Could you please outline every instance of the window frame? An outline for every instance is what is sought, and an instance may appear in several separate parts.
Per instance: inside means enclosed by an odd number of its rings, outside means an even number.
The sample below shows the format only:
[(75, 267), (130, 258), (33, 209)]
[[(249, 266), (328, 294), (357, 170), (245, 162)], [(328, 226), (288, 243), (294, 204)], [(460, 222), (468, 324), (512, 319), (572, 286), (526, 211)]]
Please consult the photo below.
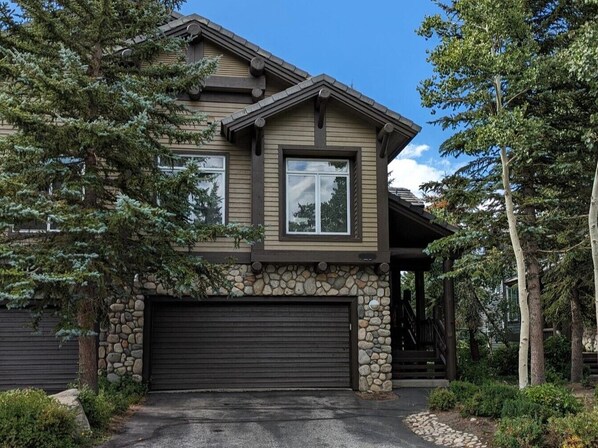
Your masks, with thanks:
[[(318, 147), (280, 145), (279, 150), (279, 241), (309, 242), (361, 242), (362, 216), (361, 198), (362, 194), (361, 185), (361, 148), (355, 147), (333, 147), (329, 146), (324, 148)], [(304, 159), (329, 161), (334, 160), (347, 160), (349, 164), (348, 180), (349, 184), (348, 204), (349, 226), (349, 233), (288, 233), (288, 214), (287, 199), (288, 195), (287, 180), (287, 159)]]
[[(224, 166), (223, 170), (211, 168), (206, 169), (206, 173), (212, 173), (211, 169), (218, 172), (216, 173), (223, 173), (224, 177), (223, 188), (224, 192), (223, 209), (223, 220), (222, 225), (227, 225), (229, 222), (229, 167), (230, 157), (228, 153), (210, 152), (182, 151), (172, 151), (176, 156), (190, 159), (193, 158), (222, 157), (224, 161)], [(171, 171), (175, 171), (183, 168), (173, 167), (169, 167), (160, 164), (160, 160), (158, 158), (157, 163), (158, 169), (168, 168)]]
[(518, 287), (516, 284), (510, 285), (505, 284), (505, 295), (506, 309), (505, 311), (507, 324), (515, 324), (521, 322), (521, 317), (518, 302)]

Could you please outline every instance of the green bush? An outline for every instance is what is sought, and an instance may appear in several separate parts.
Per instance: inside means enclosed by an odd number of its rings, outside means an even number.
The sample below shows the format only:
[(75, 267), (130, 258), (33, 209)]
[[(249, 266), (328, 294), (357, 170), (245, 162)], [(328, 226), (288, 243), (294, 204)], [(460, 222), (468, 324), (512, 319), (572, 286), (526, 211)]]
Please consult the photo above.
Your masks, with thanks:
[(105, 393), (115, 405), (115, 412), (120, 414), (126, 411), (130, 406), (139, 402), (147, 392), (147, 388), (145, 384), (136, 382), (129, 376), (121, 377), (120, 383), (109, 383), (106, 378), (102, 377), (100, 381), (99, 389)]
[(559, 335), (555, 335), (547, 338), (544, 343), (546, 368), (548, 376), (550, 371), (553, 377), (550, 382), (554, 382), (554, 379), (559, 378), (562, 380), (566, 381), (570, 378), (571, 362), (571, 344), (569, 340), (563, 336)]
[(77, 433), (77, 427), (74, 413), (40, 390), (30, 389), (16, 390), (0, 393), (0, 448), (72, 448), (79, 447), (84, 435)]
[(477, 362), (469, 360), (461, 364), (459, 370), (459, 379), (463, 381), (481, 385), (482, 384), (488, 381), (488, 379), (492, 377), (492, 370), (489, 365), (487, 359), (483, 359)]
[(549, 418), (556, 415), (552, 409), (537, 403), (531, 401), (523, 396), (518, 396), (517, 398), (505, 401), (502, 408), (501, 417), (504, 418), (529, 417), (542, 422), (547, 422)]
[(563, 416), (569, 414), (576, 414), (582, 410), (582, 405), (579, 400), (575, 398), (569, 390), (563, 387), (548, 383), (540, 385), (530, 386), (522, 391), (523, 396), (528, 400), (550, 409), (558, 416)]
[(95, 430), (103, 430), (107, 428), (110, 420), (116, 411), (116, 405), (107, 395), (103, 389), (100, 389), (97, 394), (87, 387), (83, 387), (80, 391), (79, 399), (85, 412), (91, 427)]
[(564, 417), (551, 419), (549, 424), (550, 438), (552, 445), (561, 447), (594, 448), (598, 446), (598, 407), (592, 411), (582, 412), (576, 415), (571, 415)]
[(494, 438), (494, 446), (497, 448), (539, 448), (543, 446), (544, 432), (544, 426), (538, 421), (529, 417), (518, 417), (514, 418), (504, 418), (499, 423)]
[(479, 391), (463, 403), (461, 410), (462, 415), (467, 416), (480, 416), (497, 418), (501, 416), (503, 407), (505, 402), (518, 397), (518, 390), (514, 387), (498, 383), (489, 383), (480, 387)]
[(468, 382), (460, 381), (452, 381), (449, 386), (449, 390), (454, 393), (455, 396), (458, 403), (464, 403), (468, 399), (472, 397), (475, 393), (479, 391), (480, 387), (477, 385)]
[(519, 348), (517, 344), (511, 344), (508, 346), (502, 346), (495, 349), (489, 361), (489, 365), (498, 376), (506, 377), (507, 376), (516, 376), (518, 373), (518, 364)]
[(445, 388), (438, 388), (433, 390), (432, 390), (428, 398), (428, 404), (430, 409), (434, 411), (447, 411), (453, 409), (456, 405), (457, 399), (454, 393), (449, 390)]
[(90, 423), (93, 429), (99, 430), (103, 430), (107, 428), (112, 417), (115, 415), (124, 413), (130, 406), (139, 402), (145, 394), (147, 390), (145, 385), (133, 381), (131, 377), (123, 377), (119, 383), (111, 383), (107, 381), (105, 377), (101, 377), (99, 383), (97, 394), (87, 387), (81, 387), (80, 400)]

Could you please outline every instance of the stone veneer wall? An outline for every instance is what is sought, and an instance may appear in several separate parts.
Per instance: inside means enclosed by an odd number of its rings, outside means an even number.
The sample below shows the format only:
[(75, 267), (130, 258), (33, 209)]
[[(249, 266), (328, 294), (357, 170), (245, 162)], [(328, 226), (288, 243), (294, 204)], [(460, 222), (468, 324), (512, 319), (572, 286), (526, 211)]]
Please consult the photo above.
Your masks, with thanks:
[[(372, 268), (359, 266), (331, 265), (325, 273), (317, 273), (312, 266), (290, 265), (266, 265), (261, 274), (254, 274), (249, 265), (235, 265), (229, 270), (228, 278), (232, 286), (230, 291), (222, 289), (214, 294), (234, 297), (249, 296), (323, 296), (357, 296), (359, 325), (358, 334), (359, 390), (373, 392), (388, 391), (392, 389), (391, 373), (392, 367), (390, 319), (390, 292), (388, 275), (377, 275)], [(139, 286), (138, 294), (126, 303), (118, 301), (110, 306), (109, 325), (100, 331), (99, 368), (108, 374), (109, 381), (118, 381), (119, 377), (128, 374), (140, 382), (143, 369), (143, 335), (145, 296), (169, 294), (158, 283), (148, 281)]]

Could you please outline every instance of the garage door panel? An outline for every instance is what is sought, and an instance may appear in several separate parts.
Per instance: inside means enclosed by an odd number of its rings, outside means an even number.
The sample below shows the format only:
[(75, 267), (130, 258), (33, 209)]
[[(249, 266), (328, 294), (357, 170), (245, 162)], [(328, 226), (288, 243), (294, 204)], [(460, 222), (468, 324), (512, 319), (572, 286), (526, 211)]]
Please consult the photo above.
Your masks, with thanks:
[(293, 304), (289, 303), (229, 304), (225, 305), (160, 303), (152, 310), (151, 373), (151, 386), (153, 390), (248, 388), (301, 388), (326, 387), (349, 388), (351, 383), (349, 309), (348, 303), (315, 303)]
[(38, 330), (34, 334), (31, 324), (31, 316), (28, 311), (0, 309), (0, 390), (29, 387), (43, 388), (49, 391), (64, 390), (68, 384), (76, 379), (78, 367), (78, 343), (74, 340), (62, 343), (54, 335), (54, 329), (58, 323), (58, 319), (49, 315), (44, 316), (40, 323)]

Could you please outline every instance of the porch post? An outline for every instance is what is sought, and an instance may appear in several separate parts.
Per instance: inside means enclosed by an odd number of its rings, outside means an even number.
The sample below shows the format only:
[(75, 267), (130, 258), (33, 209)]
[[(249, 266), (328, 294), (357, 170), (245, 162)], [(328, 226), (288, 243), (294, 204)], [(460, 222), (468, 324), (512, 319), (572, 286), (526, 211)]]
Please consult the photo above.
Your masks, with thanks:
[[(452, 279), (445, 278), (443, 283), (444, 289), (444, 304), (445, 328), (447, 366), (447, 378), (450, 382), (456, 380), (457, 361), (456, 350), (456, 338), (455, 315), (454, 282)], [(445, 259), (443, 265), (443, 273), (449, 273), (453, 268), (453, 259)]]
[(417, 329), (417, 341), (418, 349), (420, 349), (423, 342), (424, 323), (426, 318), (425, 313), (425, 293), (424, 272), (420, 270), (415, 272), (415, 289), (416, 307)]

